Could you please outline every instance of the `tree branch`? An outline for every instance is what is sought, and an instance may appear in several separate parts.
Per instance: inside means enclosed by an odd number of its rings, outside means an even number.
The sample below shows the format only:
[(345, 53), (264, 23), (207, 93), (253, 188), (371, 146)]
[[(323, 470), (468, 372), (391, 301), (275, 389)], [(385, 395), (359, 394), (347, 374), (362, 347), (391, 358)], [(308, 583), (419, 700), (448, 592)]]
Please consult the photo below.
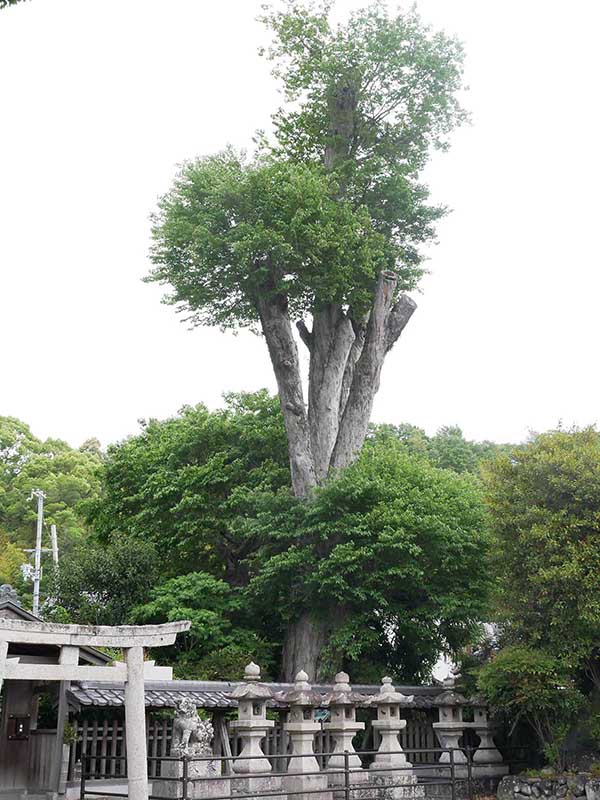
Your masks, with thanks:
[(399, 306), (393, 322), (389, 323), (397, 280), (396, 273), (385, 271), (380, 274), (374, 293), (371, 310), (366, 328), (365, 339), (360, 356), (357, 360), (348, 398), (339, 427), (338, 435), (331, 461), (331, 467), (335, 469), (343, 469), (358, 455), (366, 436), (374, 398), (379, 386), (381, 369), (387, 351), (385, 343), (390, 341), (401, 322), (404, 303)]
[(387, 319), (385, 329), (385, 353), (387, 354), (393, 346), (401, 334), (417, 307), (416, 302), (406, 295), (401, 295), (392, 308)]
[(313, 341), (313, 333), (309, 331), (304, 321), (300, 319), (296, 324), (297, 329), (299, 333), (301, 339), (304, 343), (309, 351), (313, 350), (312, 349)]
[(362, 352), (365, 339), (367, 318), (362, 322), (358, 322), (353, 319), (351, 321), (355, 337), (348, 357), (344, 373), (340, 395), (339, 410), (339, 418), (342, 419), (347, 403), (354, 376), (355, 366)]
[(332, 452), (337, 437), (340, 418), (339, 409), (343, 379), (349, 354), (355, 337), (353, 332), (351, 323), (341, 306), (336, 304), (328, 304), (313, 313), (312, 345), (309, 372), (309, 409), (308, 413), (311, 441), (311, 450), (317, 482), (327, 477)]
[(300, 372), (298, 352), (289, 317), (287, 299), (284, 295), (261, 292), (255, 300), (277, 382), (280, 403), (284, 419), (288, 441), (293, 492), (298, 497), (306, 497), (316, 484), (311, 452), (309, 428), (304, 399)]

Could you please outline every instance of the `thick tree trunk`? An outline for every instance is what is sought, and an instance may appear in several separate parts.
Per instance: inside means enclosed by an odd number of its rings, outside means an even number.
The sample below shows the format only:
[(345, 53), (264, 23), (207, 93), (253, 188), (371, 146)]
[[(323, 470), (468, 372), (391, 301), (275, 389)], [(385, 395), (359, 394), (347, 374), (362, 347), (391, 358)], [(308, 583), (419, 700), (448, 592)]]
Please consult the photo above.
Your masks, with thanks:
[(327, 659), (323, 658), (325, 650), (331, 639), (332, 634), (344, 624), (347, 618), (348, 610), (346, 606), (338, 603), (324, 611), (314, 612), (304, 611), (297, 620), (289, 625), (282, 658), (282, 681), (293, 682), (298, 671), (302, 669), (307, 672), (311, 681), (328, 682), (343, 665), (343, 654), (337, 654), (331, 651), (327, 653)]
[[(306, 498), (315, 486), (326, 479), (331, 470), (344, 468), (357, 456), (364, 441), (385, 355), (399, 336), (415, 307), (408, 298), (402, 298), (393, 306), (397, 277), (392, 273), (384, 273), (378, 281), (370, 313), (365, 320), (357, 321), (339, 305), (330, 304), (314, 310), (312, 331), (308, 330), (304, 322), (298, 323), (298, 331), (310, 354), (308, 397), (308, 414), (304, 404), (297, 349), (293, 338), (285, 299), (259, 299), (257, 303), (275, 374), (288, 438), (293, 491), (297, 497)], [(329, 609), (328, 620), (313, 619), (306, 608), (298, 620), (288, 627), (283, 656), (283, 673), (286, 680), (293, 680), (298, 669), (306, 669), (310, 679), (321, 678), (321, 653), (329, 638), (334, 621), (342, 617), (342, 607), (336, 606)], [(357, 97), (350, 75), (328, 95), (328, 141), (324, 153), (325, 170), (333, 171), (351, 158), (355, 139), (355, 116)], [(338, 195), (341, 200), (345, 193), (343, 169), (338, 174)]]
[(321, 655), (330, 633), (330, 627), (327, 620), (313, 618), (307, 610), (295, 622), (291, 622), (287, 628), (282, 661), (282, 679), (287, 682), (293, 682), (297, 673), (301, 668), (308, 673), (309, 681), (315, 681), (321, 678)]
[(309, 397), (309, 405), (308, 414), (313, 462), (316, 480), (321, 483), (328, 475), (331, 457), (338, 433), (339, 419), (339, 402), (343, 379), (350, 351), (355, 337), (351, 323), (340, 306), (329, 304), (313, 316), (313, 328), (310, 340)]
[[(278, 383), (289, 441), (294, 493), (305, 498), (314, 486), (326, 478), (331, 469), (343, 469), (356, 458), (364, 442), (385, 356), (398, 338), (415, 310), (416, 303), (404, 295), (393, 303), (397, 279), (394, 273), (382, 273), (376, 286), (371, 311), (366, 322), (353, 322), (340, 306), (327, 306), (314, 315), (312, 332), (302, 322), (297, 327), (310, 353), (308, 418), (305, 411), (299, 372), (298, 356), (286, 309), (269, 307), (260, 312)], [(284, 645), (282, 671), (284, 680), (293, 681), (299, 669), (304, 669), (311, 679), (325, 679), (322, 668), (322, 652), (330, 638), (332, 629), (344, 615), (340, 604), (330, 607), (327, 617), (313, 618), (308, 608), (288, 628)], [(304, 467), (310, 458), (310, 471)]]
[(338, 434), (331, 461), (331, 469), (342, 469), (349, 465), (358, 455), (366, 437), (375, 394), (378, 390), (381, 371), (386, 354), (397, 339), (416, 308), (416, 303), (404, 295), (392, 307), (397, 278), (394, 273), (381, 273), (376, 289), (371, 312), (367, 325), (364, 344), (360, 355), (354, 367), (352, 382), (346, 404), (340, 421)]
[(308, 420), (304, 401), (297, 348), (289, 318), (286, 298), (281, 296), (259, 297), (257, 304), (263, 330), (277, 382), (280, 402), (285, 424), (289, 450), (292, 485), (295, 496), (302, 498), (307, 496), (316, 484), (315, 474), (310, 446), (310, 436)]

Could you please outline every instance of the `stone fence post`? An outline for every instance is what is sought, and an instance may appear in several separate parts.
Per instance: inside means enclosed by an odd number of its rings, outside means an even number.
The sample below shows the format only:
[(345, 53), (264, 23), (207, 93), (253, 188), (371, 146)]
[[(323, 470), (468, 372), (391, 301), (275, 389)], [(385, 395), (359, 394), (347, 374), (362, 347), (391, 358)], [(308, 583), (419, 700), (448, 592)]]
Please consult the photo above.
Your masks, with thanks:
[[(296, 681), (292, 689), (277, 693), (274, 699), (289, 706), (288, 720), (284, 725), (284, 730), (289, 734), (292, 746), (292, 751), (287, 770), (288, 775), (283, 778), (283, 790), (292, 793), (292, 800), (330, 800), (332, 794), (327, 791), (328, 782), (326, 774), (319, 774), (320, 768), (314, 753), (314, 736), (320, 729), (320, 724), (314, 720), (314, 707), (321, 704), (321, 695), (313, 691), (308, 679), (308, 674), (301, 670), (296, 676)], [(317, 791), (323, 789), (322, 793)]]
[(260, 667), (252, 662), (245, 667), (244, 682), (238, 685), (228, 696), (238, 702), (238, 719), (230, 722), (230, 727), (239, 733), (242, 743), (242, 749), (237, 759), (233, 762), (233, 772), (240, 776), (246, 776), (244, 780), (235, 778), (231, 780), (232, 793), (251, 794), (273, 793), (281, 788), (281, 778), (269, 776), (272, 768), (261, 747), (261, 742), (266, 736), (268, 730), (274, 726), (274, 721), (267, 719), (267, 704), (272, 698), (271, 688), (260, 682)]
[(333, 690), (322, 698), (322, 705), (330, 708), (330, 721), (324, 724), (324, 728), (330, 732), (335, 742), (333, 753), (328, 760), (326, 770), (329, 774), (329, 786), (344, 786), (345, 776), (341, 771), (348, 765), (351, 772), (350, 780), (351, 784), (363, 784), (368, 781), (368, 774), (362, 767), (361, 761), (353, 745), (353, 738), (358, 731), (364, 730), (366, 723), (356, 722), (356, 706), (361, 705), (365, 706), (370, 704), (370, 697), (354, 692), (350, 687), (348, 673), (341, 672), (336, 675)]
[(387, 800), (399, 800), (410, 797), (424, 797), (424, 787), (417, 787), (418, 782), (411, 765), (403, 751), (398, 738), (401, 731), (406, 727), (407, 721), (401, 718), (401, 708), (412, 705), (415, 697), (404, 695), (396, 691), (391, 678), (384, 676), (379, 693), (372, 698), (372, 703), (377, 709), (377, 719), (372, 722), (373, 728), (380, 732), (381, 742), (374, 761), (370, 767), (370, 779), (373, 784), (381, 788), (378, 796)]

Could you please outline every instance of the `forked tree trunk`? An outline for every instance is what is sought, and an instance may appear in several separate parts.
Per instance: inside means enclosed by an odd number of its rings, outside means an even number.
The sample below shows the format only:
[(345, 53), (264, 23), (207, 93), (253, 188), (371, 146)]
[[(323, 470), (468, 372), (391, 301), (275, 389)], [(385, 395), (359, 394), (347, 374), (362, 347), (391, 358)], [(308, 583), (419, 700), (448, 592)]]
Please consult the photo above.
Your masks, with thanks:
[[(383, 272), (374, 287), (371, 308), (363, 318), (355, 319), (351, 310), (332, 303), (313, 309), (311, 331), (303, 320), (297, 323), (298, 331), (310, 354), (308, 386), (308, 409), (305, 405), (296, 344), (293, 335), (285, 297), (267, 292), (257, 299), (256, 303), (278, 385), (280, 401), (288, 439), (293, 490), (297, 497), (307, 498), (313, 489), (334, 470), (342, 470), (356, 458), (364, 443), (385, 357), (400, 335), (417, 306), (406, 296), (396, 297), (397, 277), (394, 272)], [(283, 678), (292, 681), (298, 669), (304, 669), (311, 679), (323, 678), (321, 655), (335, 624), (342, 618), (342, 607), (332, 607), (327, 619), (310, 617), (310, 609), (299, 609), (298, 619), (288, 627), (283, 656)], [(355, 117), (357, 97), (350, 74), (328, 96), (329, 133), (324, 153), (324, 168), (332, 172), (352, 157), (355, 144)], [(338, 176), (338, 195), (341, 200), (345, 192), (342, 169)]]
[[(374, 289), (371, 309), (365, 320), (354, 320), (342, 307), (331, 304), (315, 311), (311, 331), (303, 321), (298, 324), (299, 333), (310, 354), (307, 408), (304, 398), (297, 345), (293, 334), (286, 297), (267, 293), (256, 301), (277, 382), (288, 441), (293, 491), (297, 497), (308, 498), (312, 490), (334, 470), (342, 470), (357, 457), (366, 437), (374, 398), (379, 386), (381, 371), (386, 355), (400, 335), (417, 306), (409, 297), (401, 296), (394, 302), (397, 277), (392, 273), (381, 273)], [(283, 679), (292, 681), (300, 668), (312, 676), (323, 678), (322, 652), (329, 639), (334, 621), (340, 619), (341, 609), (333, 606), (327, 619), (313, 619), (309, 609), (299, 609), (298, 619), (288, 627), (283, 656)]]

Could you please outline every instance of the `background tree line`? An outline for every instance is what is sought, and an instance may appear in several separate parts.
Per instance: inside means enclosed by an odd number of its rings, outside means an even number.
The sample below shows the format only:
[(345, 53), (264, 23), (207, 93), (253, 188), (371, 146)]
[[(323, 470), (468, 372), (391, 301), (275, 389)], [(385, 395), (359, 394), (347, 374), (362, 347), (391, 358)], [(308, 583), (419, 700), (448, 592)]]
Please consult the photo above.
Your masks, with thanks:
[(180, 675), (203, 677), (236, 677), (242, 660), (259, 656), (274, 678), (280, 674), (285, 629), (296, 612), (299, 597), (318, 615), (329, 602), (343, 606), (333, 646), (328, 653), (329, 670), (350, 665), (355, 676), (374, 680), (384, 668), (407, 680), (426, 679), (440, 651), (457, 652), (473, 639), (484, 613), (488, 579), (480, 560), (489, 547), (476, 471), (480, 460), (493, 446), (467, 442), (457, 428), (443, 428), (434, 438), (411, 426), (372, 426), (361, 460), (321, 488), (307, 504), (292, 493), (284, 425), (277, 399), (264, 392), (227, 396), (225, 409), (212, 412), (202, 406), (190, 407), (171, 419), (144, 423), (141, 432), (101, 453), (94, 441), (75, 451), (63, 443), (39, 442), (24, 424), (7, 418), (2, 420), (3, 441), (0, 516), (4, 537), (0, 579), (17, 583), (27, 598), (27, 590), (17, 576), (23, 547), (33, 545), (36, 506), (28, 500), (32, 487), (47, 491), (48, 522), (57, 520), (61, 546), (61, 569), (52, 576), (47, 562), (45, 589), (53, 604), (45, 609), (52, 618), (106, 624), (143, 620), (165, 621), (182, 615), (193, 619), (192, 633), (170, 657), (176, 661)]
[(293, 496), (284, 425), (277, 399), (265, 391), (227, 396), (225, 409), (211, 412), (203, 406), (188, 407), (169, 420), (144, 422), (140, 433), (102, 451), (93, 439), (76, 451), (60, 440), (39, 441), (23, 422), (0, 417), (0, 581), (16, 584), (27, 603), (32, 588), (21, 580), (22, 548), (34, 545), (36, 505), (28, 500), (33, 487), (46, 491), (46, 522), (58, 524), (62, 561), (57, 573), (46, 563), (44, 589), (47, 618), (93, 623), (160, 622), (183, 617), (193, 620), (192, 631), (166, 656), (181, 677), (235, 679), (248, 658), (258, 658), (273, 679), (281, 674), (285, 629), (300, 603), (318, 614), (329, 604), (343, 609), (325, 662), (328, 672), (345, 666), (356, 680), (377, 681), (388, 670), (400, 681), (429, 681), (432, 667), (442, 651), (461, 663), (467, 691), (482, 690), (509, 731), (534, 730), (545, 758), (560, 765), (574, 746), (595, 747), (600, 728), (597, 712), (600, 656), (600, 435), (594, 429), (549, 431), (517, 447), (467, 441), (457, 427), (444, 427), (434, 436), (408, 425), (372, 425), (360, 459), (319, 488), (308, 502)]
[(356, 680), (377, 681), (385, 671), (404, 681), (429, 681), (432, 667), (442, 651), (460, 663), (468, 691), (482, 690), (510, 731), (533, 729), (548, 760), (564, 762), (566, 747), (595, 747), (600, 728), (597, 710), (600, 667), (600, 436), (594, 429), (549, 431), (517, 447), (467, 441), (456, 426), (443, 428), (434, 436), (408, 425), (372, 425), (360, 459), (319, 488), (308, 503), (292, 493), (284, 424), (277, 399), (263, 392), (229, 395), (222, 411), (190, 406), (171, 419), (145, 422), (140, 433), (102, 451), (93, 439), (76, 451), (58, 440), (39, 441), (23, 422), (0, 417), (0, 581), (16, 584), (27, 603), (32, 588), (19, 577), (24, 547), (33, 546), (36, 506), (28, 500), (32, 488), (46, 491), (46, 522), (59, 525), (61, 568), (55, 573), (46, 562), (44, 589), (47, 618), (93, 623), (161, 622), (186, 616), (194, 622), (190, 633), (167, 655), (181, 677), (235, 678), (250, 657), (259, 659), (273, 679), (281, 674), (284, 632), (300, 601), (318, 613), (329, 604), (345, 607), (324, 662), (328, 671), (346, 667)]

